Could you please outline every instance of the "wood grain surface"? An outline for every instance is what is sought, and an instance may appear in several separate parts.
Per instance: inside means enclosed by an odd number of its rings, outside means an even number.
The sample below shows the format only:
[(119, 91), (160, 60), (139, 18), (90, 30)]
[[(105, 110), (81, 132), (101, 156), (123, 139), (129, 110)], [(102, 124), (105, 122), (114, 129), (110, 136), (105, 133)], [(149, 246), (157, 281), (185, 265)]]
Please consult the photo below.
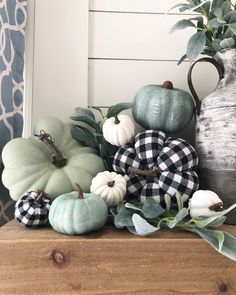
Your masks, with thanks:
[[(236, 263), (222, 256), (215, 251), (206, 243), (193, 234), (180, 231), (163, 231), (151, 237), (142, 238), (134, 236), (123, 230), (118, 230), (108, 226), (101, 231), (82, 236), (74, 237), (59, 234), (48, 228), (37, 230), (25, 229), (13, 221), (0, 229), (0, 291), (1, 295), (68, 294), (156, 294), (165, 295), (182, 294), (195, 295), (236, 294)], [(226, 226), (223, 229), (235, 235), (236, 227)]]

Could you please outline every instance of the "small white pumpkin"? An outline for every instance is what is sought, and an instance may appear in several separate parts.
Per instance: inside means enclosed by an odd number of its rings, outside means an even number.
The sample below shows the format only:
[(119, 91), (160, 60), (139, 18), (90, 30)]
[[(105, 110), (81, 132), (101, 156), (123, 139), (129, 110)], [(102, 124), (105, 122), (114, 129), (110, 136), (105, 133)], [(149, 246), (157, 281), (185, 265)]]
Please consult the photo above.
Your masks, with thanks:
[(99, 196), (106, 202), (108, 207), (115, 206), (122, 201), (126, 192), (126, 181), (123, 176), (114, 172), (105, 171), (97, 174), (92, 180), (91, 186), (90, 189), (91, 193), (92, 193)]
[(212, 191), (206, 190), (197, 190), (193, 195), (189, 202), (190, 216), (193, 218), (198, 218), (204, 216), (210, 216), (216, 212), (218, 211), (222, 211), (223, 209), (223, 203), (222, 201), (217, 194)]
[(135, 127), (133, 122), (129, 116), (124, 114), (120, 114), (106, 120), (103, 125), (103, 135), (106, 141), (107, 141), (113, 145), (117, 146), (121, 146), (126, 144), (127, 143), (134, 137), (135, 131)]

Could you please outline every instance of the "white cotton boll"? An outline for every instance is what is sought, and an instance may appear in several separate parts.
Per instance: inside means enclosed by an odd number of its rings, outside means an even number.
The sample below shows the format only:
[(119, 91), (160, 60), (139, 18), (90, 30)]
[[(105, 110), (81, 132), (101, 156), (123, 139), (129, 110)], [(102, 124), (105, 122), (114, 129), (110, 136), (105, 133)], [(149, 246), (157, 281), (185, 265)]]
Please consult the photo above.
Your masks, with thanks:
[(223, 208), (223, 203), (222, 201), (217, 194), (212, 191), (206, 190), (200, 190), (195, 192), (189, 202), (190, 214), (191, 218), (198, 218), (202, 216), (210, 216), (216, 212), (217, 211), (221, 211)]

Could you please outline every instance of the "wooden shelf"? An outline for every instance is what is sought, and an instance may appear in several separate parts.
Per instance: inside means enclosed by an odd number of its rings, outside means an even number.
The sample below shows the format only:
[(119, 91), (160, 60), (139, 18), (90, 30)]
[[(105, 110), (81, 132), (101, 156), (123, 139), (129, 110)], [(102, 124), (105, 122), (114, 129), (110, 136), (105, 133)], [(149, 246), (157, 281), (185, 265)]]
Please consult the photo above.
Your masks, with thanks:
[[(66, 295), (81, 294), (146, 294), (175, 295), (181, 294), (194, 295), (236, 294), (236, 263), (221, 255), (196, 235), (180, 231), (162, 231), (150, 237), (143, 238), (132, 235), (125, 230), (118, 230), (111, 226), (107, 226), (101, 231), (82, 236), (69, 236), (56, 233), (50, 228), (34, 230), (26, 229), (12, 221), (0, 229), (0, 295), (15, 294), (19, 295), (50, 294)], [(221, 228), (236, 236), (236, 226), (224, 226)]]

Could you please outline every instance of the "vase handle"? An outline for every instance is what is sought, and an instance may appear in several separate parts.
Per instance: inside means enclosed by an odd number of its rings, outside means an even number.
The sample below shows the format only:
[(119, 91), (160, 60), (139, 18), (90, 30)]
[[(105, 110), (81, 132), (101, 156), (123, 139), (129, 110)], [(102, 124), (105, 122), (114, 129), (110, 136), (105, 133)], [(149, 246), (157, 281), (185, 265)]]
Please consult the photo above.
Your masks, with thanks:
[(188, 85), (191, 93), (195, 101), (196, 105), (196, 111), (198, 116), (200, 115), (201, 103), (201, 102), (194, 88), (192, 81), (192, 71), (194, 66), (199, 62), (209, 62), (215, 66), (218, 72), (219, 78), (220, 81), (224, 76), (224, 70), (223, 68), (215, 59), (211, 58), (201, 58), (192, 64), (189, 69), (187, 77)]

